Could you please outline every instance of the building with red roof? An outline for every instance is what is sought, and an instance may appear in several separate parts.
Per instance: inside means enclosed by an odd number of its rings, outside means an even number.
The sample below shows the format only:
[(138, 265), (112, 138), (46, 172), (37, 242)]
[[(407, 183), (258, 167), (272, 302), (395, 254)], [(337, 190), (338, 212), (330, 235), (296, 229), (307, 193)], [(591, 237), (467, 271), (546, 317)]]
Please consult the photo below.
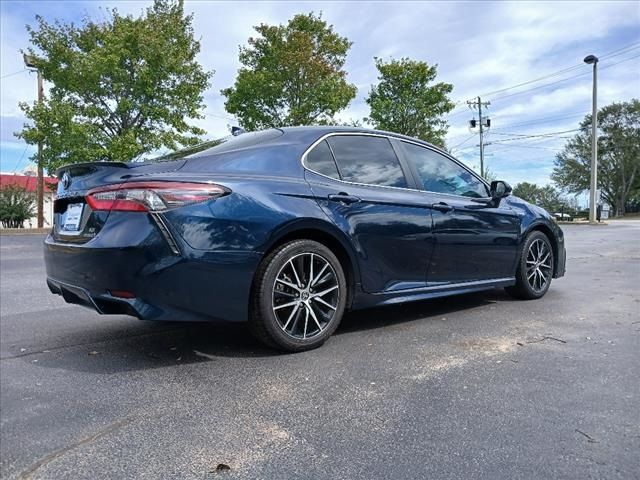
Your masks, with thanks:
[[(0, 173), (0, 189), (10, 185), (18, 186), (25, 189), (26, 191), (34, 194), (34, 200), (37, 189), (37, 176), (32, 172), (29, 171), (22, 174), (12, 173)], [(58, 179), (55, 177), (44, 177), (44, 206), (43, 211), (44, 215), (44, 227), (50, 227), (53, 225), (53, 205), (54, 195), (57, 187)], [(24, 228), (33, 228), (37, 227), (37, 216), (35, 216), (24, 222)], [(34, 207), (34, 211), (38, 210)]]

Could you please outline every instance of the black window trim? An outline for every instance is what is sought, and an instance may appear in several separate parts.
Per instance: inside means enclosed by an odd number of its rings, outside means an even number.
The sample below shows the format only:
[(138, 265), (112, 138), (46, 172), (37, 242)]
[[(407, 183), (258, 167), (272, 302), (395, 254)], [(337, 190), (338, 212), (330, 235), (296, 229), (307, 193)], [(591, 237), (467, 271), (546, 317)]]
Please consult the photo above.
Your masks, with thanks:
[[(322, 136), (310, 145), (302, 155), (300, 161), (304, 169), (331, 180), (353, 185), (383, 188), (388, 188), (397, 190), (414, 191), (438, 195), (442, 195), (469, 200), (472, 200), (472, 197), (440, 192), (434, 192), (422, 188), (415, 170), (407, 160), (402, 148), (395, 142), (404, 142), (418, 146), (432, 151), (449, 159), (468, 172), (486, 186), (488, 195), (482, 199), (486, 199), (490, 198), (490, 184), (476, 173), (461, 162), (446, 152), (430, 145), (404, 138), (379, 133), (361, 132), (330, 132)], [(369, 136), (386, 138), (390, 143), (395, 153), (407, 182), (412, 187), (400, 187), (370, 184), (348, 181), (343, 179), (332, 149), (330, 143), (327, 141), (329, 147), (338, 171), (340, 178), (330, 177), (314, 170), (306, 165), (306, 160), (307, 154), (321, 142), (333, 136), (346, 136), (346, 135)]]
[[(370, 187), (385, 188), (407, 191), (416, 191), (423, 192), (417, 186), (413, 172), (409, 168), (404, 159), (399, 153), (396, 145), (394, 145), (394, 137), (382, 134), (365, 132), (331, 132), (322, 136), (309, 146), (305, 151), (301, 157), (301, 163), (304, 169), (314, 173), (325, 178), (347, 184)], [(413, 187), (400, 187), (354, 182), (343, 179), (331, 145), (327, 140), (327, 142), (334, 160), (338, 169), (339, 179), (325, 175), (312, 169), (306, 164), (307, 154), (323, 141), (333, 136), (364, 136), (384, 138), (388, 140), (395, 154), (406, 182)]]
[(302, 163), (303, 168), (313, 172), (324, 177), (329, 178), (333, 180), (343, 181), (341, 172), (334, 153), (330, 143), (324, 138), (322, 138), (313, 143), (313, 144), (310, 148), (306, 149), (302, 157), (306, 162), (307, 156), (310, 152), (324, 141), (325, 141), (328, 148), (331, 156), (339, 178), (332, 177), (321, 173), (308, 167), (305, 163)]

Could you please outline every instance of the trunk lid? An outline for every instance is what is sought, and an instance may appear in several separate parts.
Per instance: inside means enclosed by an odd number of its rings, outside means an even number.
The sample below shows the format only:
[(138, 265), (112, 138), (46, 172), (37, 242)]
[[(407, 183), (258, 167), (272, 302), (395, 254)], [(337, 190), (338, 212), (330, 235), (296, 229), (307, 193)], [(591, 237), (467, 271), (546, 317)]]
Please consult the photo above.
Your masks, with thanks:
[(109, 212), (103, 211), (93, 211), (87, 203), (85, 197), (88, 191), (95, 188), (112, 185), (117, 185), (138, 177), (142, 178), (153, 174), (173, 172), (178, 170), (185, 164), (185, 160), (154, 163), (91, 162), (68, 165), (57, 170), (56, 174), (59, 180), (54, 205), (54, 222), (52, 234), (56, 241), (64, 243), (85, 243), (98, 234), (109, 216)]

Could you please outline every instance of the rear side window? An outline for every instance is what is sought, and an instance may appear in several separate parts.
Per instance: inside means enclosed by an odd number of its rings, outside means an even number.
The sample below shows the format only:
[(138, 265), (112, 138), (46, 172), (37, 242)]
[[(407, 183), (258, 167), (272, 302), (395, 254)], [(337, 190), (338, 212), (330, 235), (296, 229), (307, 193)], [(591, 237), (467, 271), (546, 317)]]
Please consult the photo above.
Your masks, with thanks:
[(382, 137), (350, 135), (330, 136), (328, 141), (334, 154), (341, 175), (343, 180), (358, 183), (383, 186), (407, 187), (407, 183), (400, 164), (388, 139)]
[(489, 193), (484, 183), (463, 167), (445, 156), (430, 149), (407, 143), (401, 142), (407, 161), (414, 166), (425, 191), (477, 198), (487, 197)]
[(325, 140), (324, 140), (317, 145), (307, 154), (305, 163), (308, 168), (316, 172), (338, 180), (340, 177), (332, 154), (328, 144)]

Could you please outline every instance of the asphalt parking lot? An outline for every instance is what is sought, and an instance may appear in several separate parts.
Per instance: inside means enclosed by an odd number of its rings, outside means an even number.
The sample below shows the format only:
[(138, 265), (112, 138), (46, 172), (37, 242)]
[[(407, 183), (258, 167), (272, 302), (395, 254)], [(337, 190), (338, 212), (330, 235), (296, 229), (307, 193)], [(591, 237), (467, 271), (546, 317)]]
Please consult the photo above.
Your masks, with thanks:
[(501, 290), (348, 314), (335, 336), (319, 350), (295, 355), (278, 355), (259, 346), (242, 326), (143, 322), (124, 316), (101, 316), (49, 294), (45, 284), (40, 235), (0, 236), (0, 411), (1, 478), (93, 479), (104, 478), (184, 479), (243, 478), (285, 479), (462, 478), (640, 478), (640, 221), (617, 221), (601, 227), (565, 226), (568, 249), (567, 277), (554, 282), (544, 300), (526, 302), (509, 299)]

